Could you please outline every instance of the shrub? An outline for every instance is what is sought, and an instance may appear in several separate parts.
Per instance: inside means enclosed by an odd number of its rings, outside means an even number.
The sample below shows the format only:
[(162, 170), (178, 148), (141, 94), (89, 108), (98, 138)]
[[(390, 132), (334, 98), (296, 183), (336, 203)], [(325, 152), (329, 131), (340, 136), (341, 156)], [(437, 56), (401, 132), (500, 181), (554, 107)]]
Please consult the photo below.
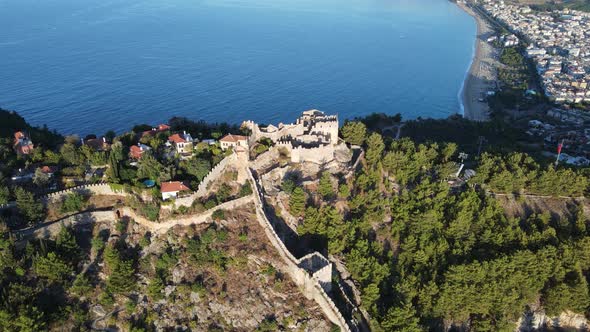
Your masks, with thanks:
[(128, 227), (127, 221), (123, 219), (121, 219), (116, 222), (116, 227), (117, 232), (122, 233), (124, 233), (127, 229), (127, 225)]
[(156, 221), (157, 220), (159, 216), (160, 208), (157, 204), (150, 203), (144, 205), (142, 210), (142, 214), (148, 219), (152, 221)]
[(252, 188), (250, 183), (248, 182), (245, 183), (245, 184), (241, 186), (239, 194), (240, 197), (244, 197), (252, 194)]
[(103, 249), (105, 248), (105, 243), (103, 239), (99, 236), (92, 238), (91, 243), (92, 248), (97, 252), (99, 252)]
[(275, 319), (265, 318), (259, 325), (256, 330), (256, 332), (266, 332), (277, 331), (278, 329), (278, 325)]
[(212, 218), (216, 221), (219, 221), (224, 219), (225, 217), (225, 211), (222, 209), (217, 209), (219, 210), (215, 210), (212, 214)]
[(208, 199), (204, 204), (205, 209), (208, 210), (213, 208), (218, 205), (214, 199)]
[(62, 213), (68, 213), (77, 212), (83, 209), (84, 205), (85, 205), (85, 201), (84, 197), (80, 194), (75, 192), (73, 192), (66, 195), (62, 203), (61, 209)]
[(88, 279), (85, 275), (81, 273), (76, 278), (73, 283), (72, 287), (70, 289), (73, 293), (79, 296), (84, 296), (88, 294), (92, 289), (92, 287), (89, 280)]
[(288, 178), (284, 180), (283, 181), (281, 185), (282, 190), (288, 194), (291, 194), (295, 188), (296, 186), (294, 179)]
[(151, 244), (151, 242), (150, 238), (149, 238), (146, 233), (139, 241), (139, 245), (142, 249), (145, 248)]
[(265, 265), (261, 270), (261, 272), (262, 274), (270, 277), (275, 275), (277, 271), (275, 267), (270, 264), (265, 264)]
[(154, 302), (164, 298), (162, 292), (164, 288), (164, 284), (159, 276), (155, 276), (148, 285), (147, 292), (149, 296)]

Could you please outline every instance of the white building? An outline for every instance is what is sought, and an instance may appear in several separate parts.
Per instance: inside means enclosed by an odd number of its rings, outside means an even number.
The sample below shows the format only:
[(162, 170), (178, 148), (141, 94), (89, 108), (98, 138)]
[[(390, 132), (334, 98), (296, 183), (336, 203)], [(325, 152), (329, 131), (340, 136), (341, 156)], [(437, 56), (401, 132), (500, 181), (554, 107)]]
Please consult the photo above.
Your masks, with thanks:
[(165, 200), (172, 198), (177, 198), (179, 193), (184, 192), (188, 192), (191, 190), (185, 185), (179, 181), (167, 181), (169, 182), (165, 182), (161, 183), (161, 189), (162, 199)]
[(221, 149), (226, 150), (229, 148), (233, 148), (242, 147), (246, 149), (248, 149), (248, 137), (240, 135), (237, 135), (229, 134), (220, 139)]

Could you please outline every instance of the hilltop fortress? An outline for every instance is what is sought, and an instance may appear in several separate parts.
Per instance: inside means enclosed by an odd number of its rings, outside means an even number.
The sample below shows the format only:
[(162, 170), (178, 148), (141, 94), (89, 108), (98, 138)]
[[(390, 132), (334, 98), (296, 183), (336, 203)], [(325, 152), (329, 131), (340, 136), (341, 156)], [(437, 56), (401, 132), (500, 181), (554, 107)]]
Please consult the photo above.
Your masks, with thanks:
[(303, 112), (294, 124), (287, 124), (279, 123), (278, 126), (270, 125), (266, 127), (261, 127), (252, 121), (245, 121), (242, 125), (251, 131), (248, 144), (253, 147), (261, 138), (268, 138), (279, 148), (285, 149), (289, 154), (292, 162), (308, 162), (323, 163), (328, 162), (334, 159), (334, 155), (335, 147), (338, 143), (338, 131), (339, 125), (337, 115), (326, 115), (322, 112), (318, 110), (313, 109)]

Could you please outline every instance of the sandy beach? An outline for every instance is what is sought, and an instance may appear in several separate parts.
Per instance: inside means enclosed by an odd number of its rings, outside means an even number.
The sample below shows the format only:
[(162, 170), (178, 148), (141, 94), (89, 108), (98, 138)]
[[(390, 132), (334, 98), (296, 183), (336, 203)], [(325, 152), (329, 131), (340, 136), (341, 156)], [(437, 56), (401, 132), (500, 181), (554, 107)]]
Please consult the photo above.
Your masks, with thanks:
[(484, 99), (487, 92), (494, 89), (496, 84), (497, 52), (486, 40), (495, 33), (487, 21), (462, 2), (457, 2), (458, 6), (474, 17), (477, 23), (477, 36), (476, 36), (474, 57), (466, 77), (461, 93), (463, 107), (464, 117), (471, 120), (478, 121), (485, 121), (489, 119), (489, 107), (485, 101), (479, 101)]

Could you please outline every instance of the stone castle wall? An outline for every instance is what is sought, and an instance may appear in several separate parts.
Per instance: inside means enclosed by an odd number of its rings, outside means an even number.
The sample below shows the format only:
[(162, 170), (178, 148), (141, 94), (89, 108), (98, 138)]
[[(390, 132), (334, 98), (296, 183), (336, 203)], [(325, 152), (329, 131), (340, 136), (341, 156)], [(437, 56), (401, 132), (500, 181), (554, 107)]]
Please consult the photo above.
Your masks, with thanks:
[(253, 187), (257, 218), (268, 238), (286, 264), (285, 270), (302, 290), (305, 296), (316, 301), (326, 316), (343, 331), (350, 332), (351, 330), (346, 320), (336, 306), (319, 281), (319, 279), (324, 280), (329, 271), (331, 280), (331, 262), (329, 265), (329, 269), (325, 268), (319, 270), (313, 275), (298, 265), (302, 264), (302, 259), (296, 259), (286, 247), (274, 229), (263, 208), (263, 199), (259, 184), (256, 181), (251, 171), (249, 170), (249, 177)]
[(321, 164), (328, 162), (334, 159), (335, 153), (335, 147), (332, 145), (322, 145), (315, 147), (301, 147), (303, 146), (293, 147), (291, 142), (285, 141), (277, 141), (275, 147), (278, 148), (284, 148), (289, 152), (290, 156), (291, 162), (295, 163), (304, 162), (311, 162)]
[(245, 205), (253, 203), (254, 199), (253, 195), (249, 195), (244, 197), (229, 201), (221, 204), (199, 214), (195, 215), (179, 216), (172, 220), (160, 222), (153, 222), (139, 215), (132, 209), (128, 207), (124, 207), (118, 210), (121, 216), (126, 216), (132, 219), (139, 224), (147, 228), (153, 232), (162, 234), (166, 232), (171, 228), (178, 226), (184, 226), (209, 223), (213, 222), (212, 215), (216, 210), (232, 210)]
[(334, 159), (334, 152), (335, 150), (333, 145), (322, 145), (322, 146), (310, 148), (301, 147), (291, 148), (291, 162), (299, 162), (306, 161), (321, 164), (328, 162)]
[(250, 146), (254, 145), (258, 141), (263, 138), (268, 138), (274, 142), (278, 141), (283, 137), (288, 136), (295, 137), (303, 134), (304, 128), (301, 124), (281, 124), (279, 128), (275, 126), (276, 130), (265, 130), (260, 128), (258, 124), (250, 120), (242, 122), (242, 126), (248, 128), (251, 132), (249, 138), (249, 142)]
[(299, 260), (298, 267), (302, 268), (310, 274), (312, 279), (316, 280), (322, 287), (326, 292), (330, 292), (332, 287), (332, 265), (330, 261), (317, 252), (315, 252), (302, 257)]
[(236, 154), (233, 153), (229, 156), (228, 156), (222, 160), (206, 175), (198, 186), (198, 188), (196, 192), (196, 196), (192, 198), (191, 203), (197, 197), (203, 197), (207, 195), (208, 191), (208, 186), (223, 173), (224, 170), (229, 164), (237, 162), (238, 158)]
[(116, 195), (125, 196), (128, 194), (122, 191), (113, 190), (109, 184), (105, 183), (101, 183), (97, 184), (90, 184), (78, 186), (55, 192), (46, 195), (41, 197), (42, 200), (47, 203), (52, 202), (56, 202), (63, 199), (67, 195), (71, 193), (78, 193), (83, 195), (87, 194), (96, 195)]

